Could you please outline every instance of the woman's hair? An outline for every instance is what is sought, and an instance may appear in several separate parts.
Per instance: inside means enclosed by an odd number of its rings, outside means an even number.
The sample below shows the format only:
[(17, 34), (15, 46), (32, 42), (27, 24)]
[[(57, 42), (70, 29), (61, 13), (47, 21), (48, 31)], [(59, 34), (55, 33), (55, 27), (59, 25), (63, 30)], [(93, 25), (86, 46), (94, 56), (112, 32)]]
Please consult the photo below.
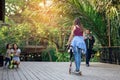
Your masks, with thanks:
[(76, 18), (74, 21), (74, 25), (76, 26), (77, 24), (83, 32), (84, 29), (83, 26), (81, 23), (80, 18)]
[(15, 51), (14, 45), (16, 45), (18, 50), (18, 46), (17, 44), (13, 44), (13, 48)]
[(74, 25), (82, 26), (81, 25), (80, 18), (76, 18), (74, 21)]
[(6, 49), (9, 49), (9, 44), (10, 46), (9, 42), (6, 46)]

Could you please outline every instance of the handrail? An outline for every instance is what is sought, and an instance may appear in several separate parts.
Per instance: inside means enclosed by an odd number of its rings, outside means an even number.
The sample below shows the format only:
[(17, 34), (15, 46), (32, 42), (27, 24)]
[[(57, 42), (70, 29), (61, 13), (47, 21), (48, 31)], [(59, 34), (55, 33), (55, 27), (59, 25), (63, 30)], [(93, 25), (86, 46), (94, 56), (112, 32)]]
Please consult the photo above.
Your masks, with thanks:
[(120, 46), (110, 46), (112, 47), (106, 46), (101, 46), (101, 48), (120, 48)]

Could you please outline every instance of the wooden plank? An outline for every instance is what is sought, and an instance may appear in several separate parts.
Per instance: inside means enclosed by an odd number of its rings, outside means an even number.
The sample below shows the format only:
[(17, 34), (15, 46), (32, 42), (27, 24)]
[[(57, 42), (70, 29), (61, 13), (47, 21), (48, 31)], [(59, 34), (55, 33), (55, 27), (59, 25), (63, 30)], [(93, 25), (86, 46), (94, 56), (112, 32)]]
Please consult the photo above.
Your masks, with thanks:
[[(120, 66), (113, 65), (109, 64), (98, 63), (94, 63), (92, 64), (91, 62), (91, 66), (89, 68), (82, 64), (81, 67), (82, 72), (83, 70), (83, 76), (78, 75), (74, 74), (69, 75), (68, 71), (69, 65), (69, 63), (61, 62), (21, 62), (20, 67), (19, 69), (6, 69), (0, 68), (0, 80), (119, 80), (120, 78), (120, 74), (119, 69), (120, 71)], [(75, 66), (73, 63), (73, 67), (75, 68)]]
[[(29, 64), (29, 65), (27, 68), (38, 80), (46, 80), (46, 79), (43, 74), (42, 74), (35, 70), (36, 67), (32, 66), (30, 66), (31, 65), (35, 65), (33, 64)], [(24, 66), (26, 66), (25, 64)], [(40, 78), (39, 79), (39, 77), (40, 77)], [(42, 78), (43, 79), (41, 79), (41, 78)]]
[[(28, 80), (38, 80), (34, 75), (33, 73), (28, 70), (29, 65), (25, 66), (22, 64), (22, 68), (21, 68), (23, 71), (25, 75)], [(32, 69), (32, 68), (31, 67), (31, 69)]]
[[(49, 72), (45, 70), (44, 70), (44, 66), (43, 69), (40, 66), (37, 66), (37, 64), (35, 63), (30, 64), (33, 65), (37, 67), (34, 67), (34, 69), (31, 70), (35, 74), (35, 76), (37, 76), (39, 78), (39, 80), (46, 80), (46, 79), (50, 79), (50, 80), (59, 80), (54, 78), (55, 78), (48, 74)], [(30, 71), (30, 68), (29, 68)], [(41, 75), (43, 75), (41, 76)], [(45, 71), (46, 71), (46, 72)], [(47, 72), (48, 72), (48, 73)], [(46, 76), (47, 75), (47, 76)]]
[[(46, 80), (46, 79), (45, 75), (40, 72), (37, 70), (36, 71), (36, 67), (35, 67), (31, 66), (33, 67), (29, 66), (28, 68), (30, 72), (31, 71), (38, 79), (39, 80)], [(29, 65), (33, 65), (36, 66), (34, 64), (35, 63)]]
[(3, 69), (4, 68), (0, 67), (0, 80), (3, 80)]
[(7, 69), (3, 69), (3, 76), (2, 80), (8, 80), (9, 78), (8, 79), (8, 74)]
[(23, 72), (21, 68), (20, 68), (15, 71), (17, 71), (19, 76), (21, 80), (27, 80), (27, 78), (25, 74)]
[[(35, 64), (33, 65), (35, 65), (37, 70), (40, 72), (42, 72), (45, 76), (46, 74), (48, 78), (47, 79), (50, 77), (52, 80), (61, 80), (61, 77), (57, 77), (60, 76), (62, 74), (57, 75), (53, 74), (53, 72), (52, 68), (49, 67), (49, 68), (46, 67), (50, 65), (46, 64), (46, 65), (40, 67), (39, 65)], [(40, 64), (40, 63), (39, 62), (39, 64)], [(57, 71), (56, 70), (56, 72), (57, 72)]]
[[(53, 71), (53, 74), (51, 75), (56, 76), (62, 80), (66, 79), (65, 76), (66, 78), (67, 76), (67, 80), (73, 79), (72, 80), (76, 79), (72, 77), (68, 74), (68, 68), (70, 67), (68, 67), (64, 64), (61, 66), (62, 63), (56, 63), (58, 64), (54, 63), (47, 63), (46, 67), (48, 67), (45, 69), (49, 69), (49, 67), (52, 73)], [(55, 66), (55, 64), (56, 64), (56, 65)]]
[[(38, 75), (42, 75), (46, 78), (45, 79), (58, 80), (63, 80), (64, 79), (61, 74), (64, 74), (61, 72), (60, 74), (60, 72), (56, 70), (57, 71), (53, 70), (56, 68), (52, 66), (51, 68), (50, 65), (46, 63), (43, 63), (43, 64), (39, 62), (35, 62), (33, 63), (28, 63), (31, 65), (35, 66), (34, 69), (35, 70), (31, 69), (35, 72), (36, 70), (37, 72), (36, 73), (40, 74)], [(40, 79), (42, 78), (40, 77), (39, 77)], [(38, 64), (39, 64), (39, 65), (38, 66)], [(46, 75), (47, 75), (47, 76), (46, 77)]]
[(21, 77), (19, 76), (17, 71), (15, 70), (17, 69), (13, 69), (13, 75), (15, 76), (13, 76), (15, 80), (21, 80)]
[(15, 80), (13, 72), (14, 72), (13, 69), (8, 69), (8, 76), (9, 80)]
[(31, 76), (30, 76), (28, 72), (27, 73), (25, 69), (24, 71), (23, 65), (21, 69), (23, 74), (27, 80), (33, 80)]
[(22, 72), (26, 79), (29, 80), (33, 80), (29, 74), (23, 69), (22, 68)]

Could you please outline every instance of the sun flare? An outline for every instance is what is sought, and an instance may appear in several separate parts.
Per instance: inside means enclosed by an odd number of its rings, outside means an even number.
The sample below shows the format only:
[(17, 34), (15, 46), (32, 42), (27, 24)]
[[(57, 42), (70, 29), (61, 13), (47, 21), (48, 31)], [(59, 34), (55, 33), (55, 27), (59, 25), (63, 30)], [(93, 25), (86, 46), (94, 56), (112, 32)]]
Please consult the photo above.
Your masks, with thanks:
[(39, 4), (40, 8), (41, 6), (42, 8), (51, 6), (53, 2), (52, 0), (45, 0), (45, 2), (40, 2)]

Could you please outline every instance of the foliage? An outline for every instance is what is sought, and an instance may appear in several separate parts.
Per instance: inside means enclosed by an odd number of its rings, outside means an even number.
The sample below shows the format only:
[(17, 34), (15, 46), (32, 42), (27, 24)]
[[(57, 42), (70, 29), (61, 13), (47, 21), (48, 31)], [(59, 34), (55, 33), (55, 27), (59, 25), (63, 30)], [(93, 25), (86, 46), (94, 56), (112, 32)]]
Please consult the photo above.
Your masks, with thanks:
[[(55, 50), (48, 48), (44, 51), (42, 56), (43, 56), (45, 60), (49, 60), (50, 55), (51, 55), (58, 58), (57, 61), (67, 61), (68, 59), (68, 54), (61, 52), (60, 51), (60, 50), (64, 50), (64, 46), (67, 42), (68, 38), (70, 34), (71, 28), (73, 21), (76, 17), (79, 17), (84, 27), (90, 29), (98, 40), (99, 43), (103, 46), (108, 46), (108, 24), (109, 24), (111, 28), (110, 33), (111, 31), (110, 37), (111, 35), (111, 45), (115, 46), (118, 45), (119, 47), (120, 43), (119, 40), (120, 38), (118, 29), (120, 28), (120, 23), (119, 25), (120, 19), (120, 10), (119, 1), (109, 0), (52, 0), (53, 2), (49, 5), (48, 6), (46, 0), (6, 0), (6, 17), (5, 19), (6, 23), (10, 24), (10, 26), (8, 27), (4, 27), (0, 28), (0, 38), (1, 36), (0, 42), (0, 46), (2, 50), (0, 50), (1, 53), (3, 53), (6, 44), (9, 43), (16, 43), (22, 47), (26, 45), (27, 43), (25, 42), (29, 42), (29, 44), (34, 45), (42, 45), (43, 41), (47, 41), (47, 46), (51, 46), (56, 49)], [(39, 5), (43, 3), (43, 6)], [(51, 50), (52, 50), (54, 51), (52, 53)], [(107, 22), (110, 21), (110, 23)], [(50, 54), (49, 51), (51, 52)], [(48, 56), (49, 53), (49, 57)]]
[(58, 57), (56, 61), (59, 62), (68, 62), (69, 60), (69, 54), (65, 52), (62, 53), (58, 52), (56, 54), (57, 58)]
[(120, 36), (119, 38), (119, 31), (120, 23), (119, 25), (120, 19), (120, 14), (119, 16), (120, 12), (120, 4), (119, 6), (120, 1), (118, 0), (104, 0), (106, 1), (102, 0), (93, 0), (93, 4), (95, 8), (99, 13), (103, 14), (104, 18), (106, 18), (107, 22), (107, 28), (109, 25), (110, 29), (110, 34), (109, 32), (108, 30), (107, 32), (109, 33), (107, 35), (109, 36), (110, 35), (111, 39), (110, 38), (111, 42), (111, 46), (119, 46), (120, 45), (118, 39), (119, 41)]
[(51, 47), (48, 47), (47, 49), (43, 51), (41, 55), (42, 59), (42, 61), (56, 61), (57, 57), (55, 54), (56, 54), (55, 49)]

